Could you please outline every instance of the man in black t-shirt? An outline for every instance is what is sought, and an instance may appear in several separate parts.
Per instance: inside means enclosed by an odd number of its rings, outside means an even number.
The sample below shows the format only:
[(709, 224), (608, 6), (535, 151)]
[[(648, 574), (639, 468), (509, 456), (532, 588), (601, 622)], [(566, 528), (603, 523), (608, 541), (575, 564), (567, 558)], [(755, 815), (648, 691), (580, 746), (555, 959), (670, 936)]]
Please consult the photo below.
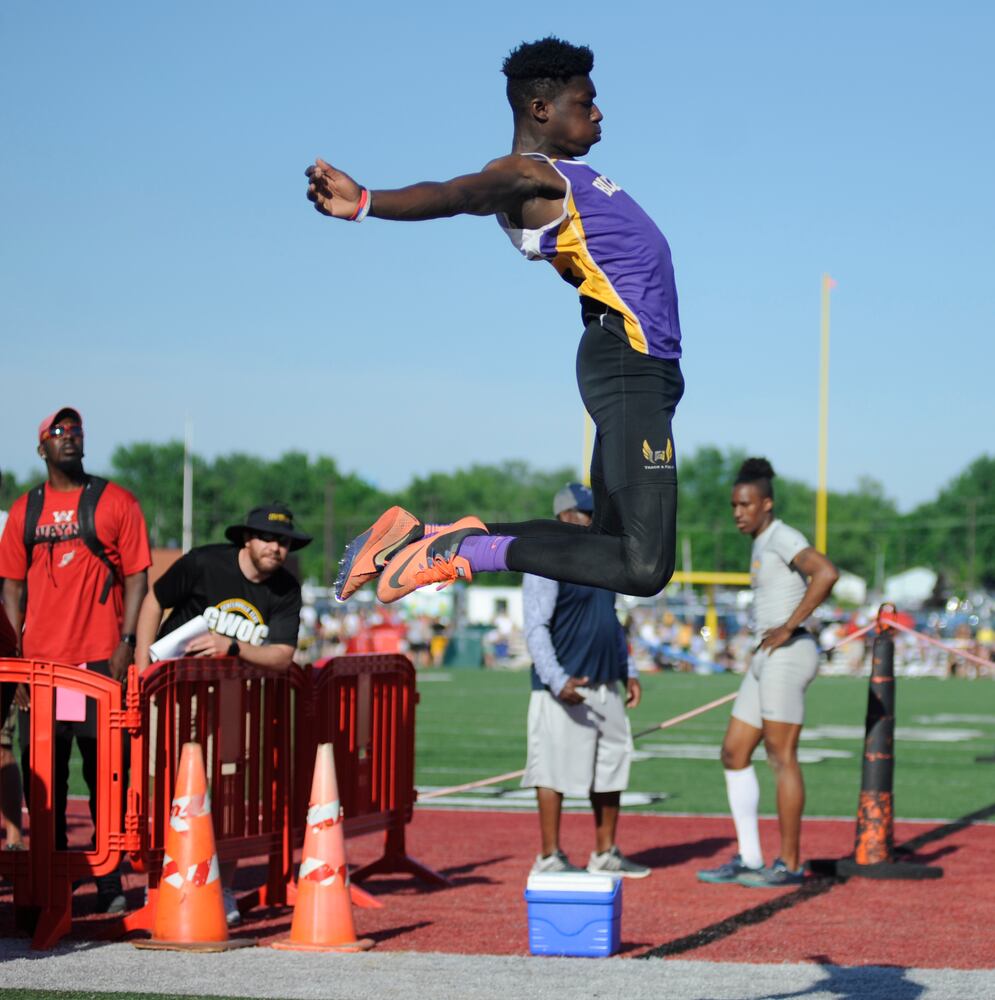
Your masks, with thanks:
[[(253, 508), (242, 524), (231, 525), (225, 535), (233, 544), (213, 544), (192, 549), (182, 557), (152, 586), (141, 608), (137, 630), (136, 663), (141, 670), (149, 665), (149, 647), (155, 639), (171, 632), (198, 615), (203, 615), (211, 631), (190, 640), (185, 647), (185, 656), (236, 656), (249, 664), (289, 668), (296, 648), (301, 602), (301, 585), (283, 566), (289, 551), (305, 547), (312, 538), (294, 528), (292, 512), (284, 505), (277, 503)], [(165, 608), (172, 608), (172, 613), (162, 622)]]
[[(137, 627), (136, 664), (141, 671), (150, 665), (150, 644), (201, 614), (206, 619), (209, 631), (190, 640), (184, 648), (184, 656), (238, 656), (244, 663), (289, 669), (296, 649), (302, 600), (300, 583), (283, 567), (289, 552), (306, 546), (312, 538), (294, 528), (292, 512), (284, 504), (274, 503), (250, 510), (243, 523), (229, 526), (225, 533), (231, 544), (214, 544), (194, 548), (184, 555), (151, 587), (141, 607)], [(242, 922), (232, 887), (237, 861), (226, 862), (219, 866), (227, 924), (232, 927)], [(165, 608), (173, 610), (163, 623)]]

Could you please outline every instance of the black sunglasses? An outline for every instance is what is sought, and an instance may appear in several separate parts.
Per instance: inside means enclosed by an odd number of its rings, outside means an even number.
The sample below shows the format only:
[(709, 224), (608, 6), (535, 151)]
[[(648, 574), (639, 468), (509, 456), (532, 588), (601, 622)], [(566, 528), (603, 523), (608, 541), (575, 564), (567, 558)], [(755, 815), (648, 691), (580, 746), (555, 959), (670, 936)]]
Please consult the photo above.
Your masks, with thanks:
[(61, 424), (51, 427), (45, 434), (45, 439), (50, 438), (60, 438), (64, 436), (83, 437), (83, 429), (81, 425), (77, 424), (66, 425)]
[(251, 536), (265, 543), (275, 542), (282, 547), (290, 547), (291, 540), (288, 536), (280, 534), (280, 535), (269, 533), (253, 532)]

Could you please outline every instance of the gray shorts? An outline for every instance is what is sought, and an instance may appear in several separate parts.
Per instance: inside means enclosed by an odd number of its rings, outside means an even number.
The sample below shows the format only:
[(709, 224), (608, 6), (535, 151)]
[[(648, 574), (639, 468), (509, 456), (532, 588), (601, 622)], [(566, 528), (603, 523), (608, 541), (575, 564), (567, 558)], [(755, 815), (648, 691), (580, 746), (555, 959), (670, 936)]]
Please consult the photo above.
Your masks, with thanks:
[(577, 689), (585, 694), (585, 703), (578, 705), (567, 705), (547, 690), (533, 691), (529, 702), (527, 763), (521, 786), (550, 788), (570, 797), (587, 797), (593, 792), (623, 792), (628, 784), (632, 747), (631, 732), (622, 697), (616, 685), (604, 685), (594, 689)]
[(814, 639), (803, 637), (770, 653), (762, 651), (755, 654), (744, 677), (732, 710), (734, 717), (757, 729), (763, 729), (763, 720), (801, 725), (804, 721), (804, 701), (805, 691), (816, 675), (818, 667), (818, 649)]

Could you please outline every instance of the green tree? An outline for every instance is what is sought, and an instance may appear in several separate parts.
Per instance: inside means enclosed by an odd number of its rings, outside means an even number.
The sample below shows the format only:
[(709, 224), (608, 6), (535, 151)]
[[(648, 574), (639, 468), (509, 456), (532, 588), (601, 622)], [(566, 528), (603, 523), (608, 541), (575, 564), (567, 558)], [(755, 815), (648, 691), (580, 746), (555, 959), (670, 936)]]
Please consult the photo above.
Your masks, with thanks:
[(714, 446), (702, 446), (692, 453), (681, 457), (679, 469), (677, 566), (682, 569), (686, 550), (690, 548), (692, 569), (715, 571), (742, 571), (748, 558), (748, 547), (744, 546), (731, 518), (730, 500), (732, 483), (746, 453), (733, 449), (724, 453)]
[[(364, 528), (387, 505), (385, 495), (354, 475), (341, 476), (334, 460), (325, 456), (312, 460), (303, 452), (289, 451), (273, 461), (242, 453), (220, 456), (210, 462), (193, 455), (193, 539), (195, 545), (223, 541), (226, 527), (241, 520), (252, 507), (276, 500), (289, 504), (301, 529), (315, 536), (315, 541), (296, 555), (303, 576), (325, 581), (333, 577), (338, 555), (347, 540)], [(112, 457), (111, 477), (138, 497), (143, 507), (153, 546), (178, 547), (182, 537), (183, 443), (175, 441), (164, 444), (138, 443), (117, 448)]]
[(398, 502), (418, 512), (428, 521), (446, 521), (473, 514), (488, 522), (506, 522), (552, 517), (552, 497), (566, 482), (577, 479), (568, 468), (563, 468), (550, 472), (533, 470), (524, 462), (512, 461), (497, 465), (478, 465), (452, 473), (434, 473), (422, 478), (416, 478), (399, 496)]
[(42, 479), (41, 474), (35, 480), (19, 480), (16, 474), (9, 470), (2, 470), (0, 485), (0, 510), (8, 510), (15, 499)]
[[(221, 541), (226, 526), (241, 519), (252, 506), (278, 499), (290, 505), (301, 528), (315, 536), (315, 542), (297, 555), (304, 576), (330, 583), (344, 545), (392, 504), (399, 503), (430, 521), (445, 522), (472, 513), (492, 523), (551, 517), (551, 497), (566, 482), (576, 478), (569, 468), (538, 470), (519, 460), (418, 476), (397, 493), (385, 493), (355, 474), (342, 475), (334, 459), (291, 450), (272, 460), (237, 452), (209, 460), (194, 456), (194, 543)], [(985, 454), (941, 490), (937, 498), (902, 517), (880, 483), (864, 477), (851, 492), (831, 492), (828, 499), (828, 554), (841, 567), (874, 582), (880, 568), (889, 575), (917, 564), (931, 565), (961, 588), (980, 583), (995, 587), (995, 459)], [(696, 569), (744, 571), (749, 558), (749, 541), (738, 534), (730, 514), (731, 487), (745, 452), (706, 446), (680, 458), (677, 566), (681, 565), (684, 544), (689, 541)], [(183, 445), (176, 440), (165, 444), (135, 443), (114, 450), (109, 476), (133, 492), (142, 502), (154, 546), (178, 545), (181, 539)], [(777, 515), (814, 540), (815, 492), (809, 484), (779, 476), (774, 482)], [(31, 484), (7, 473), (0, 488), (0, 506), (6, 507)], [(480, 580), (495, 583), (516, 578), (489, 574)]]
[(937, 570), (959, 590), (980, 586), (995, 588), (995, 458), (986, 454), (978, 458), (942, 489), (935, 500), (918, 506), (902, 520), (906, 535), (909, 565), (927, 565)]
[[(149, 530), (152, 547), (179, 547), (182, 535), (182, 498), (184, 445), (177, 440), (164, 444), (140, 443), (118, 446), (112, 454), (109, 478), (130, 491), (139, 499)], [(194, 466), (195, 475), (202, 470), (203, 464), (198, 459)]]
[(897, 528), (900, 518), (895, 502), (885, 495), (883, 485), (868, 477), (861, 477), (855, 491), (844, 493), (831, 492), (828, 499), (828, 520), (827, 543), (828, 553), (838, 566), (862, 577), (872, 585), (883, 585), (884, 581), (878, 579), (879, 570), (889, 575), (907, 567), (900, 565), (900, 532)]
[[(712, 446), (704, 446), (683, 458), (679, 474), (678, 563), (680, 567), (685, 541), (690, 541), (694, 568), (721, 571), (745, 571), (749, 557), (749, 541), (741, 537), (732, 520), (730, 506), (732, 485), (745, 454), (736, 448), (723, 452)], [(854, 492), (829, 492), (827, 553), (842, 568), (872, 581), (879, 547), (893, 541), (898, 514), (894, 502), (885, 497), (881, 485), (865, 477)], [(814, 543), (815, 525), (815, 491), (809, 484), (778, 475), (774, 481), (775, 509), (777, 516), (798, 529)]]

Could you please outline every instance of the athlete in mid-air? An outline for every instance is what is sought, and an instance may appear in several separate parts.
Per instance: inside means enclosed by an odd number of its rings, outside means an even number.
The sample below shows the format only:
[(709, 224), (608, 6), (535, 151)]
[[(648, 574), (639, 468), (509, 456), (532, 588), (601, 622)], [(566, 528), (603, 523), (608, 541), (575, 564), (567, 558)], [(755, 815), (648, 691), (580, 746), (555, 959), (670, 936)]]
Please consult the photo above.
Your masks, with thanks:
[(391, 508), (347, 547), (336, 584), (336, 596), (344, 601), (362, 584), (379, 576), (377, 597), (387, 604), (424, 585), (471, 579), (474, 573), (507, 569), (638, 596), (654, 596), (668, 583), (674, 568), (678, 479), (671, 420), (683, 392), (678, 304), (670, 248), (657, 226), (624, 189), (581, 159), (601, 137), (602, 114), (595, 102), (592, 51), (552, 37), (519, 46), (502, 65), (515, 124), (512, 152), (489, 163), (482, 171), (443, 182), (424, 182), (399, 189), (371, 191), (320, 158), (308, 170), (308, 197), (322, 215), (356, 222), (368, 217), (413, 221), (460, 215), (493, 215), (517, 249), (530, 260), (547, 260), (580, 294), (584, 330), (575, 364), (580, 393), (596, 429), (590, 476), (595, 499), (594, 518), (590, 528), (548, 520), (486, 525), (473, 516), (446, 525), (428, 525), (399, 507)]

